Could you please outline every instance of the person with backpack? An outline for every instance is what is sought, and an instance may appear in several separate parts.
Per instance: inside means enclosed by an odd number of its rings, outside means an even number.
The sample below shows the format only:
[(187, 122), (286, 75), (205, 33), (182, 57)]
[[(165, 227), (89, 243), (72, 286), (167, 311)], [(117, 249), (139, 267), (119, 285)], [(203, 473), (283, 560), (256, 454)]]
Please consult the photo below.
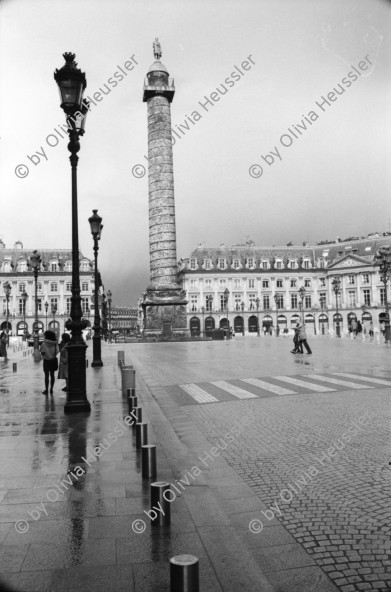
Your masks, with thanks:
[(55, 371), (58, 370), (58, 362), (57, 355), (59, 351), (55, 333), (48, 329), (44, 334), (44, 340), (40, 348), (41, 355), (43, 360), (43, 369), (45, 376), (45, 390), (41, 393), (48, 396), (49, 380), (50, 376), (50, 393), (52, 396), (55, 379)]
[(295, 328), (294, 326), (294, 339), (293, 337), (294, 349), (290, 351), (292, 352), (290, 353), (297, 354), (302, 354), (303, 352), (303, 348), (299, 338), (300, 326), (298, 322)]

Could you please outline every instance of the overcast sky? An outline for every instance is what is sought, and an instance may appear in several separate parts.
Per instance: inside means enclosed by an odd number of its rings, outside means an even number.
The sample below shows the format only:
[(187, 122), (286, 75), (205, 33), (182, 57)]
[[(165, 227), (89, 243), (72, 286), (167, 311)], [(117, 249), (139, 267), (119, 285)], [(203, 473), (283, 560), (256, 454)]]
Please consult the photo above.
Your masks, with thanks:
[[(113, 304), (135, 304), (149, 281), (147, 174), (139, 179), (131, 171), (138, 163), (147, 166), (147, 113), (142, 98), (144, 77), (153, 60), (152, 41), (158, 36), (163, 50), (162, 61), (175, 81), (176, 93), (171, 107), (173, 128), (185, 130), (174, 144), (174, 165), (178, 259), (186, 257), (201, 243), (206, 246), (233, 245), (250, 238), (258, 245), (297, 244), (390, 230), (391, 146), (390, 137), (391, 5), (383, 0), (272, 0), (208, 1), (42, 0), (2, 0), (0, 4), (1, 161), (0, 180), (0, 236), (9, 247), (20, 239), (26, 248), (71, 248), (71, 176), (67, 141), (48, 137), (64, 120), (53, 72), (64, 64), (62, 53), (71, 50), (87, 78), (86, 95), (92, 96), (132, 55), (138, 64), (89, 113), (79, 155), (78, 180), (80, 249), (92, 258), (92, 241), (87, 220), (95, 208), (103, 218), (104, 228), (100, 245), (100, 268), (105, 287), (113, 291)], [(367, 67), (331, 105), (316, 106), (368, 55)], [(238, 66), (242, 73), (221, 99), (206, 110), (201, 105)], [(254, 63), (246, 73), (240, 66), (249, 55)], [(261, 157), (278, 151), (271, 165)], [(319, 117), (307, 122), (311, 110)], [(30, 158), (40, 150), (40, 161)]]

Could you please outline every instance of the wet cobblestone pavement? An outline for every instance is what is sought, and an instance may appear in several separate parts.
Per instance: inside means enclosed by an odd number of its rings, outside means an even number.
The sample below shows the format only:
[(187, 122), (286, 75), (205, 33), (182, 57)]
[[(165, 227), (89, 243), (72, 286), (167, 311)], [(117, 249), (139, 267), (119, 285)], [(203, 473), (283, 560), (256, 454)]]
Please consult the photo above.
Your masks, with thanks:
[[(103, 345), (104, 368), (86, 370), (91, 414), (64, 415), (63, 381), (56, 382), (54, 398), (42, 396), (43, 369), (29, 358), (18, 360), (17, 372), (12, 371), (12, 359), (0, 368), (0, 580), (17, 592), (108, 591), (151, 592), (169, 590), (168, 558), (183, 552), (199, 556), (202, 592), (322, 592), (390, 589), (390, 431), (390, 388), (370, 379), (391, 380), (388, 360), (391, 349), (381, 345), (323, 339), (313, 340), (314, 356), (290, 356), (288, 340), (263, 338), (225, 342)], [(136, 384), (149, 432), (149, 442), (157, 444), (158, 480), (166, 480), (181, 489), (173, 503), (171, 528), (152, 529), (143, 510), (149, 510), (149, 483), (141, 479), (140, 454), (135, 448), (135, 430), (120, 427), (129, 410), (121, 392), (116, 350), (124, 350), (127, 361), (133, 363), (137, 372)], [(202, 391), (198, 400), (182, 391), (180, 385), (201, 385)], [(145, 521), (145, 532), (135, 533), (134, 521)], [(329, 380), (351, 381), (358, 388), (350, 388)], [(294, 391), (290, 396), (277, 394), (282, 387)], [(215, 403), (202, 398), (203, 391), (216, 398)], [(117, 426), (117, 440), (107, 438)], [(98, 445), (103, 450), (100, 456), (94, 453)], [(325, 393), (318, 385), (331, 387)], [(260, 382), (243, 382), (255, 378)]]

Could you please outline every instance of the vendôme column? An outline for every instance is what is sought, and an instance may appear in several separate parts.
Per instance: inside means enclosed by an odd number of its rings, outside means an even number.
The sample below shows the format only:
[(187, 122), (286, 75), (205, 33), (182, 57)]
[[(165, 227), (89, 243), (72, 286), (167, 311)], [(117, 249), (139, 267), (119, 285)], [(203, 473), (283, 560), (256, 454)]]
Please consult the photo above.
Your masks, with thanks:
[(144, 84), (143, 102), (147, 102), (148, 128), (148, 146), (149, 174), (148, 178), (149, 194), (149, 239), (150, 261), (150, 284), (145, 293), (142, 305), (144, 313), (144, 334), (156, 334), (168, 337), (176, 333), (186, 332), (185, 293), (178, 283), (178, 270), (177, 266), (175, 212), (172, 141), (171, 132), (171, 111), (170, 107), (175, 91), (174, 82), (164, 65), (160, 61), (162, 55), (160, 42), (156, 38), (153, 46), (155, 61), (149, 69)]

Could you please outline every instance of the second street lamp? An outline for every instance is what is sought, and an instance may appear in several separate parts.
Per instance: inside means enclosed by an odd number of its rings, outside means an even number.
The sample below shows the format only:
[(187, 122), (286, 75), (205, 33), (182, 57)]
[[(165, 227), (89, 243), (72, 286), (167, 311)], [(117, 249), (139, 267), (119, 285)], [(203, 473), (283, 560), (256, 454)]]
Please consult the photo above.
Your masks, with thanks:
[(48, 301), (45, 301), (44, 305), (45, 309), (46, 317), (46, 331), (48, 327), (48, 311), (49, 305)]
[(224, 291), (224, 300), (226, 305), (227, 319), (227, 339), (229, 339), (230, 326), (229, 323), (229, 295), (230, 293), (227, 287)]
[(61, 99), (61, 107), (64, 111), (70, 140), (68, 146), (70, 157), (72, 176), (72, 289), (70, 318), (65, 325), (71, 332), (71, 340), (68, 346), (68, 383), (67, 400), (64, 408), (64, 412), (90, 411), (90, 404), (87, 398), (86, 387), (86, 345), (83, 338), (83, 330), (88, 325), (82, 314), (80, 288), (78, 222), (77, 177), (78, 153), (80, 149), (79, 139), (84, 133), (85, 122), (88, 109), (88, 102), (83, 101), (83, 93), (86, 87), (86, 76), (77, 66), (75, 59), (75, 54), (67, 52), (63, 54), (66, 63), (61, 69), (55, 71), (54, 76), (59, 88)]
[(109, 289), (107, 293), (108, 311), (108, 340), (110, 344), (112, 340), (112, 335), (111, 316), (111, 308), (112, 298), (112, 294), (110, 290)]
[(259, 320), (259, 316), (260, 300), (258, 296), (255, 301), (256, 302), (257, 318), (257, 334), (259, 338), (260, 336), (260, 329)]
[(3, 284), (3, 288), (5, 293), (6, 299), (6, 320), (7, 340), (7, 346), (9, 346), (9, 300), (12, 287), (11, 286), (9, 282), (8, 281)]
[(95, 286), (94, 297), (94, 324), (93, 328), (94, 332), (93, 339), (93, 356), (92, 367), (102, 367), (103, 363), (101, 359), (101, 332), (99, 308), (99, 287), (98, 264), (98, 248), (99, 250), (98, 241), (100, 240), (103, 227), (102, 223), (102, 218), (97, 214), (97, 210), (93, 210), (93, 215), (88, 219), (90, 225), (94, 243), (94, 256), (95, 260), (94, 279)]
[(33, 333), (34, 337), (34, 352), (33, 354), (35, 363), (41, 361), (41, 354), (39, 348), (38, 318), (38, 275), (41, 263), (40, 255), (37, 250), (34, 250), (32, 255), (30, 257), (30, 266), (32, 267), (34, 276), (35, 296), (35, 319), (33, 327), (34, 327)]
[(340, 292), (341, 288), (341, 280), (339, 277), (335, 277), (332, 282), (333, 292), (334, 290), (336, 301), (336, 336), (340, 338), (341, 337), (340, 326), (339, 318), (338, 303), (338, 296)]
[(242, 329), (242, 333), (243, 337), (245, 335), (244, 320), (244, 313), (245, 305), (244, 301), (241, 302), (242, 318), (242, 323), (243, 321)]
[(26, 341), (27, 337), (26, 315), (26, 302), (28, 298), (28, 293), (24, 290), (21, 295), (22, 300), (23, 318), (23, 338), (22, 336), (23, 341)]
[(375, 259), (375, 264), (379, 267), (379, 271), (380, 277), (384, 285), (384, 295), (385, 317), (384, 321), (385, 325), (385, 342), (390, 344), (390, 325), (389, 310), (387, 288), (388, 279), (391, 271), (391, 247), (382, 247), (377, 253)]
[(321, 308), (322, 314), (322, 325), (321, 327), (322, 335), (325, 335), (324, 322), (324, 309), (326, 302), (326, 298), (325, 296), (321, 296), (319, 300)]

